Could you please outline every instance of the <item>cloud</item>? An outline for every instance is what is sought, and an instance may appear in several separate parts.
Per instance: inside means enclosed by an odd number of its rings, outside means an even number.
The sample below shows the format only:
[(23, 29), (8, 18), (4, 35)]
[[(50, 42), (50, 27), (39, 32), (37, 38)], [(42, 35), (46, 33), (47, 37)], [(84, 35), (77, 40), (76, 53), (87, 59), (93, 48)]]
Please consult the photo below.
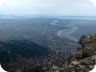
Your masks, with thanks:
[(96, 8), (96, 0), (88, 0), (93, 3)]
[(6, 1), (7, 0), (0, 0), (0, 9), (1, 7)]
[(88, 0), (8, 0), (2, 7), (1, 12), (7, 14), (38, 14), (53, 15), (90, 15), (95, 14), (96, 16), (95, 11), (96, 13), (94, 5)]

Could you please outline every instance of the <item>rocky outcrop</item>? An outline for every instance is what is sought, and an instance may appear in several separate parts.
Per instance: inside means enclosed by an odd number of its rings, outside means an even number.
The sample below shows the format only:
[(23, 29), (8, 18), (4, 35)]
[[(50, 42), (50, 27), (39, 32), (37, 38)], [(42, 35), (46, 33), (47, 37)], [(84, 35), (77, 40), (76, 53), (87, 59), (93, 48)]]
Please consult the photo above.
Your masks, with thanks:
[(91, 70), (95, 67), (96, 59), (96, 33), (93, 33), (87, 36), (84, 36), (84, 35), (81, 37), (79, 42), (80, 46), (79, 46), (78, 50), (75, 55), (66, 60), (63, 64), (62, 62), (62, 65), (58, 66), (54, 66), (50, 69), (48, 71), (47, 67), (44, 71), (45, 72), (87, 72)]

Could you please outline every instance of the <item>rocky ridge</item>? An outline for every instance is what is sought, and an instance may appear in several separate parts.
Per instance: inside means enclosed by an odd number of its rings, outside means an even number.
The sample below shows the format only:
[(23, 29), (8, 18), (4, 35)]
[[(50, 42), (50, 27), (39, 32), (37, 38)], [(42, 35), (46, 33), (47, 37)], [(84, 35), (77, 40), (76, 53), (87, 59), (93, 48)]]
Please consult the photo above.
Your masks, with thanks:
[(54, 66), (50, 69), (48, 70), (47, 68), (43, 68), (43, 71), (46, 72), (87, 72), (91, 70), (95, 67), (96, 59), (96, 33), (93, 33), (87, 36), (84, 35), (80, 38), (79, 43), (80, 45), (75, 55), (66, 60), (63, 64), (62, 62), (62, 65), (58, 66)]

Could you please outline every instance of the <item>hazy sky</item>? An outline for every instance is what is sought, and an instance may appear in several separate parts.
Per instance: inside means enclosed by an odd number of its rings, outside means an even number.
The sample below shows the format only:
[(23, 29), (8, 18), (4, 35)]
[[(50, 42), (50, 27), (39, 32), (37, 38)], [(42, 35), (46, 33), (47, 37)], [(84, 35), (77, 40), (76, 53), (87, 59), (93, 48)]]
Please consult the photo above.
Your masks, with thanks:
[(88, 0), (7, 0), (2, 6), (0, 9), (0, 14), (6, 14), (10, 15), (8, 14), (19, 15), (96, 15), (96, 7)]

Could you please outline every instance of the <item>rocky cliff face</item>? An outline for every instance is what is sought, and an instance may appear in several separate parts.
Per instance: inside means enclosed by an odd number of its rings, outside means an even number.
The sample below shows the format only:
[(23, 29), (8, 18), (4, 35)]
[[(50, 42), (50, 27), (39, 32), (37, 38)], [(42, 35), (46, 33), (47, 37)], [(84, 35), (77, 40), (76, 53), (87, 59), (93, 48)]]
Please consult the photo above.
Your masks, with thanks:
[(91, 70), (95, 67), (96, 59), (96, 33), (93, 33), (87, 36), (82, 36), (79, 42), (80, 46), (79, 46), (78, 50), (75, 55), (66, 60), (63, 64), (62, 62), (62, 65), (58, 66), (54, 66), (50, 69), (49, 70), (49, 71), (46, 69), (44, 69), (44, 72), (83, 72), (87, 72)]

